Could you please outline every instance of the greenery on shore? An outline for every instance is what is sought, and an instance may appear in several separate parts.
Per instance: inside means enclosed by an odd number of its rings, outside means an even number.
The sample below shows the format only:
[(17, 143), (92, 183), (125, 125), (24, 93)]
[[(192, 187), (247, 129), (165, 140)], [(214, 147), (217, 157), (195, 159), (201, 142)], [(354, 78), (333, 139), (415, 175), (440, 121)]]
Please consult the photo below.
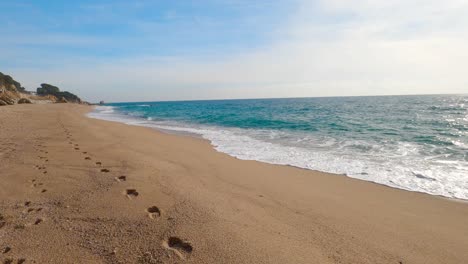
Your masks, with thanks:
[(10, 91), (15, 92), (15, 91), (24, 93), (26, 92), (25, 88), (21, 86), (22, 85), (11, 77), (11, 76), (3, 74), (4, 73), (0, 72), (0, 88), (5, 87), (6, 90)]
[(40, 95), (44, 96), (48, 95), (52, 95), (59, 99), (63, 98), (64, 99), (69, 102), (74, 102), (78, 103), (82, 101), (81, 100), (78, 96), (67, 91), (61, 91), (58, 87), (48, 84), (45, 83), (41, 84), (41, 87), (37, 88), (37, 94)]
[[(19, 82), (15, 80), (9, 75), (4, 74), (0, 71), (0, 105), (11, 105), (17, 103), (27, 103), (32, 101), (26, 98), (35, 97), (21, 85)], [(46, 98), (54, 102), (58, 102), (62, 103), (66, 102), (79, 103), (85, 103), (87, 102), (82, 102), (80, 98), (74, 94), (67, 91), (62, 91), (57, 87), (49, 84), (43, 83), (41, 87), (37, 88), (37, 95), (43, 98)], [(34, 99), (37, 100), (37, 97)], [(26, 100), (19, 100), (24, 99)]]

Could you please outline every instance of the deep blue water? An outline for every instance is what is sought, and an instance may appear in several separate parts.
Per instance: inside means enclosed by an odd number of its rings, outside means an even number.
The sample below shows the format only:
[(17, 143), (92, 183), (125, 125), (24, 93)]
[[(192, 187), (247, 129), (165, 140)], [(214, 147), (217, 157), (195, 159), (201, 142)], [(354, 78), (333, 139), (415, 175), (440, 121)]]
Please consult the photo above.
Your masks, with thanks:
[(392, 96), (279, 99), (225, 100), (165, 102), (124, 103), (116, 103), (97, 108), (90, 116), (133, 124), (153, 127), (166, 130), (197, 134), (211, 141), (216, 149), (241, 159), (256, 160), (342, 174), (399, 188), (464, 199), (468, 199), (468, 95), (428, 95), (426, 96)]

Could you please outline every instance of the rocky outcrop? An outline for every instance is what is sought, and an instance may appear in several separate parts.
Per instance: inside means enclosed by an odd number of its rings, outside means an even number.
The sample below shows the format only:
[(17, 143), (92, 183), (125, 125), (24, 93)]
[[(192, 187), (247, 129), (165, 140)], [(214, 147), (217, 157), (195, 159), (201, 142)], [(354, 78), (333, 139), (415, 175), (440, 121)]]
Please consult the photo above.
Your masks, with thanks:
[(7, 91), (19, 93), (21, 92), (25, 92), (25, 88), (21, 86), (21, 84), (8, 75), (6, 75), (0, 72), (0, 93), (3, 92)]
[(0, 100), (1, 100), (7, 104), (7, 105), (11, 105), (15, 104), (15, 103), (19, 97), (19, 94), (15, 92), (8, 91), (4, 91), (0, 93)]
[(25, 91), (24, 89), (19, 82), (15, 81), (11, 76), (7, 75), (4, 74), (0, 72), (0, 106), (8, 105), (12, 105), (15, 104), (18, 99), (21, 98), (20, 91)]
[(37, 95), (34, 94), (25, 90), (25, 88), (21, 86), (21, 84), (8, 75), (6, 75), (0, 72), (0, 106), (12, 105), (16, 103), (21, 104), (27, 104), (32, 103), (36, 104), (57, 103), (87, 103), (82, 101), (79, 97), (67, 91), (61, 91), (58, 87), (48, 84), (41, 84), (41, 88), (37, 88)]
[(28, 99), (26, 98), (23, 98), (19, 99), (17, 103), (20, 104), (29, 104), (33, 103)]
[(52, 95), (56, 97), (56, 98), (60, 98), (60, 102), (64, 102), (64, 101), (68, 102), (77, 103), (81, 103), (81, 99), (77, 96), (67, 91), (61, 91), (58, 87), (48, 84), (43, 83), (40, 88), (37, 88), (37, 94), (40, 95), (46, 96), (47, 95)]
[(6, 104), (4, 105), (12, 105), (16, 102), (10, 98), (6, 97), (1, 97), (0, 100)]
[(55, 102), (57, 103), (68, 103), (68, 102), (65, 98), (61, 97), (63, 98), (59, 98), (61, 99)]

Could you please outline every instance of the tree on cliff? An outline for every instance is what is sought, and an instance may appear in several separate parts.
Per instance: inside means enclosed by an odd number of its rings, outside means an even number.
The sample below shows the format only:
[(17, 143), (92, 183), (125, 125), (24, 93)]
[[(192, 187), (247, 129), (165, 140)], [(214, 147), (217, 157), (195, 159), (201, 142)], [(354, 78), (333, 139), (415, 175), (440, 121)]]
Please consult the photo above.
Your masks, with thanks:
[(58, 93), (60, 93), (60, 89), (58, 87), (48, 84), (43, 83), (40, 88), (37, 88), (37, 94), (40, 95), (54, 95)]
[(24, 87), (22, 87), (20, 83), (14, 80), (11, 76), (3, 74), (4, 73), (0, 72), (0, 88), (4, 88), (9, 91), (15, 92), (15, 91), (24, 93), (25, 92), (26, 92)]
[(49, 84), (43, 83), (42, 85), (41, 83), (41, 87), (37, 88), (37, 94), (40, 95), (52, 95), (58, 98), (59, 99), (63, 98), (70, 102), (74, 102), (78, 103), (82, 100), (77, 96), (71, 93), (66, 91), (62, 91), (57, 87)]

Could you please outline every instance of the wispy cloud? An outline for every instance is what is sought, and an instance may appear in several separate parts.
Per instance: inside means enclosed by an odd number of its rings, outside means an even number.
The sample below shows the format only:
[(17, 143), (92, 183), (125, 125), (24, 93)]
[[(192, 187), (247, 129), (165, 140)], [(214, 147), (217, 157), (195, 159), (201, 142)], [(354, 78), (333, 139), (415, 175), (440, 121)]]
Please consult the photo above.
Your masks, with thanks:
[(72, 34), (52, 33), (46, 34), (37, 34), (19, 35), (15, 35), (14, 38), (6, 38), (2, 40), (2, 45), (14, 45), (45, 46), (84, 46), (93, 46), (105, 43), (104, 42), (104, 39), (97, 36), (81, 36)]
[[(162, 19), (175, 20), (176, 24), (165, 24), (157, 20), (135, 19), (126, 22), (136, 33), (126, 33), (122, 38), (104, 38), (108, 41), (123, 40), (120, 44), (108, 42), (104, 44), (119, 51), (119, 45), (128, 45), (143, 52), (117, 52), (118, 56), (101, 57), (97, 54), (84, 53), (84, 58), (73, 54), (68, 54), (69, 62), (63, 60), (63, 65), (50, 67), (45, 70), (33, 67), (14, 67), (14, 72), (30, 86), (45, 79), (77, 91), (90, 100), (148, 100), (266, 97), (436, 93), (457, 93), (466, 92), (467, 82), (464, 71), (468, 66), (468, 16), (468, 3), (459, 0), (369, 1), (360, 0), (352, 1), (290, 1), (297, 6), (287, 11), (287, 15), (279, 17), (276, 10), (269, 13), (275, 21), (280, 19), (282, 23), (272, 23), (263, 17), (257, 17), (250, 13), (244, 18), (233, 17), (229, 23), (215, 15), (203, 14), (204, 26), (195, 26), (193, 18), (196, 14), (179, 13), (176, 7), (170, 7), (160, 14)], [(254, 4), (259, 6), (249, 8), (267, 8), (272, 5), (272, 1), (227, 1), (222, 3), (242, 9)], [(77, 39), (80, 44), (94, 46), (98, 51), (102, 50), (101, 38)], [(255, 31), (263, 36), (262, 41), (246, 45), (241, 39)], [(216, 37), (232, 40), (232, 47), (245, 46), (239, 50), (226, 48), (230, 44), (223, 41), (216, 43)], [(257, 19), (262, 25), (257, 25), (254, 31), (245, 30)], [(235, 32), (232, 21), (241, 21), (239, 28), (242, 32)], [(70, 44), (66, 37), (55, 39), (56, 43)], [(238, 38), (228, 38), (224, 33), (238, 34)], [(175, 45), (178, 49), (172, 50), (166, 45)], [(166, 30), (178, 30), (174, 34)], [(134, 37), (130, 41), (124, 37)]]

